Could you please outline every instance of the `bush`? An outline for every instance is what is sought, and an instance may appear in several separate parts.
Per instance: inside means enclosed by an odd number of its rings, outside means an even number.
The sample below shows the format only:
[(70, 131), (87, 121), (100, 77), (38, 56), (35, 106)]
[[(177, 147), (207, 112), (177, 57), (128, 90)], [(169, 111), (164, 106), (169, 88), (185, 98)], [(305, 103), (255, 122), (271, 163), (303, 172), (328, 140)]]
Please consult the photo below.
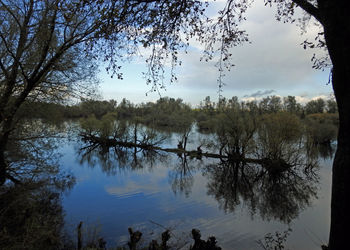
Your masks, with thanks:
[(262, 116), (258, 132), (258, 137), (259, 147), (261, 150), (260, 154), (263, 157), (274, 159), (282, 158), (287, 154), (289, 155), (293, 150), (293, 145), (297, 143), (300, 139), (302, 135), (302, 125), (300, 119), (296, 115), (285, 112), (280, 112), (282, 113), (270, 114)]
[(330, 143), (335, 140), (336, 140), (338, 127), (338, 115), (336, 114), (322, 113), (324, 114), (316, 114), (308, 115), (305, 120), (306, 124), (306, 132), (308, 141), (315, 144), (321, 144)]
[(116, 125), (115, 127), (116, 119), (116, 114), (114, 113), (107, 113), (107, 114), (103, 116), (100, 120), (96, 119), (95, 115), (90, 115), (88, 118), (80, 120), (80, 124), (82, 129), (85, 133), (97, 135), (101, 137), (106, 138), (113, 135), (116, 130)]

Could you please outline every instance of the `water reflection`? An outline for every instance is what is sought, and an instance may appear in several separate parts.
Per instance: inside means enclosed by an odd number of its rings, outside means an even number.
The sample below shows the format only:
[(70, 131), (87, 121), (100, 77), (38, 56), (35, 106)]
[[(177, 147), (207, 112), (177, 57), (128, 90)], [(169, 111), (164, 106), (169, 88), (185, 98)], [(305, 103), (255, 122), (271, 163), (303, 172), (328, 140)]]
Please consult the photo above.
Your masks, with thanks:
[(87, 162), (89, 166), (101, 166), (101, 171), (114, 176), (120, 170), (152, 169), (155, 164), (161, 163), (169, 168), (168, 180), (174, 193), (184, 194), (186, 198), (190, 196), (194, 182), (193, 174), (199, 171), (208, 179), (207, 194), (214, 197), (224, 211), (233, 213), (239, 205), (245, 206), (250, 212), (252, 216), (258, 214), (265, 220), (278, 220), (284, 223), (289, 223), (298, 216), (301, 211), (310, 205), (317, 192), (318, 177), (317, 173), (318, 167), (316, 160), (304, 154), (295, 154), (287, 159), (263, 159), (257, 163), (248, 163), (244, 161), (220, 160), (202, 160), (190, 158), (183, 154), (173, 155), (174, 157), (152, 151), (132, 149), (124, 149), (116, 147), (105, 149), (98, 147), (79, 149), (80, 163)]
[(61, 195), (65, 188), (72, 183), (72, 179), (67, 178), (59, 179), (55, 179), (36, 181), (29, 181), (23, 182), (19, 185), (4, 185), (0, 187), (0, 249), (58, 249), (65, 243), (63, 230), (64, 220), (63, 209), (61, 203)]
[(325, 160), (330, 159), (331, 159), (334, 157), (336, 149), (336, 144), (329, 143), (323, 144), (311, 144), (307, 143), (306, 146), (307, 154), (310, 158), (315, 159), (321, 158)]
[(259, 148), (255, 153), (260, 159), (254, 163), (250, 163), (247, 161), (222, 161), (218, 164), (214, 165), (209, 165), (206, 169), (205, 173), (209, 180), (208, 187), (208, 194), (214, 196), (219, 203), (221, 208), (228, 212), (234, 212), (240, 203), (250, 211), (251, 215), (259, 214), (262, 219), (269, 220), (274, 219), (285, 223), (289, 223), (298, 216), (301, 211), (308, 207), (316, 196), (317, 192), (318, 176), (317, 171), (319, 170), (317, 159), (311, 152), (315, 153), (318, 149), (305, 147), (301, 139), (296, 140), (283, 140), (279, 138), (272, 140), (258, 140)]
[[(187, 156), (179, 154), (181, 155), (178, 155), (177, 159), (174, 163), (169, 174), (169, 182), (175, 195), (176, 194), (178, 193), (183, 194), (187, 197), (190, 195), (194, 181), (193, 175), (192, 172), (196, 171), (198, 168), (198, 161), (194, 161), (190, 159), (189, 160)], [(197, 163), (197, 165), (194, 164)]]
[[(74, 205), (80, 220), (92, 219), (102, 214), (105, 222), (118, 224), (121, 231), (126, 232), (126, 228), (154, 217), (163, 223), (184, 219), (193, 225), (201, 221), (208, 222), (211, 234), (216, 234), (218, 227), (223, 231), (232, 229), (233, 224), (226, 218), (215, 224), (210, 216), (222, 213), (216, 209), (217, 204), (229, 214), (235, 214), (238, 207), (243, 206), (255, 217), (289, 223), (304, 209), (309, 206), (316, 196), (318, 176), (317, 157), (332, 157), (333, 147), (305, 146), (301, 143), (286, 148), (291, 154), (280, 152), (279, 156), (290, 155), (286, 158), (267, 158), (274, 152), (265, 146), (267, 154), (261, 155), (261, 161), (254, 163), (203, 158), (202, 160), (190, 157), (184, 153), (174, 154), (149, 150), (141, 150), (136, 147), (132, 148), (89, 146), (77, 149), (79, 163), (92, 168), (100, 168), (104, 175), (117, 176), (121, 171), (138, 173), (131, 178), (121, 175), (117, 178), (102, 178), (92, 184), (87, 181), (80, 186), (72, 200), (78, 200), (71, 207), (67, 206), (67, 213)], [(24, 242), (28, 242), (28, 248), (35, 245), (40, 249), (41, 244), (58, 244), (59, 238), (64, 236), (62, 229), (63, 220), (61, 200), (62, 194), (74, 184), (74, 178), (60, 173), (59, 166), (60, 155), (56, 153), (61, 139), (42, 133), (51, 130), (32, 123), (16, 136), (22, 140), (13, 140), (7, 155), (11, 161), (9, 172), (21, 185), (8, 182), (0, 188), (0, 249), (8, 249), (9, 244), (22, 250)], [(67, 145), (70, 151), (69, 157), (73, 160), (69, 163), (75, 167), (76, 156), (72, 155), (71, 145)], [(113, 230), (113, 237), (123, 234)], [(114, 202), (104, 203), (107, 196)], [(226, 227), (222, 227), (223, 221), (227, 222)], [(32, 128), (32, 134), (26, 133)], [(90, 204), (92, 199), (96, 205)], [(256, 240), (251, 236), (250, 241)], [(42, 219), (45, 223), (39, 224)], [(231, 233), (230, 240), (234, 239)]]
[(297, 168), (289, 168), (283, 171), (270, 171), (266, 168), (240, 162), (230, 162), (224, 161), (217, 165), (211, 165), (207, 167), (205, 173), (209, 180), (208, 187), (208, 194), (214, 196), (219, 203), (221, 208), (228, 212), (234, 212), (238, 205), (242, 204), (249, 209), (252, 215), (258, 213), (265, 220), (276, 219), (289, 224), (302, 210), (310, 205), (312, 198), (316, 198), (317, 188), (317, 176), (313, 171), (306, 172)]
[(44, 176), (48, 177), (59, 173), (59, 159), (61, 155), (57, 153), (57, 149), (60, 144), (57, 127), (42, 122), (38, 120), (28, 121), (17, 128), (10, 138), (7, 150), (5, 153), (8, 163), (7, 176), (12, 182), (19, 183), (28, 179), (35, 180), (42, 178)]
[(29, 121), (18, 128), (11, 138), (6, 154), (9, 164), (7, 171), (8, 179), (4, 184), (0, 186), (0, 249), (59, 249), (65, 243), (63, 230), (64, 216), (61, 201), (62, 194), (73, 187), (75, 180), (73, 176), (65, 174), (60, 171), (59, 160), (60, 155), (57, 151), (60, 141), (57, 135), (57, 131), (53, 131), (52, 127), (39, 121)]
[(85, 164), (90, 167), (93, 168), (100, 165), (101, 170), (108, 175), (116, 175), (119, 171), (126, 170), (134, 170), (146, 168), (151, 169), (157, 164), (166, 161), (168, 156), (155, 151), (149, 150), (143, 150), (136, 148), (107, 147), (107, 148), (97, 145), (93, 145), (77, 149), (77, 153), (80, 165)]

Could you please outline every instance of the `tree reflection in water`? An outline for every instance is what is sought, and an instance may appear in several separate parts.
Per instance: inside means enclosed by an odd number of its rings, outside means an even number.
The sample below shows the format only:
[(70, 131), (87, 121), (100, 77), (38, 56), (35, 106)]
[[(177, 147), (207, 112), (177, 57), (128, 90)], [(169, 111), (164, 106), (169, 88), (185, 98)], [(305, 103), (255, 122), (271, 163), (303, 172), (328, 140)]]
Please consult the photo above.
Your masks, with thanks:
[(51, 179), (36, 181), (27, 180), (19, 185), (6, 184), (0, 187), (0, 249), (60, 249), (65, 241), (63, 229), (64, 221), (63, 209), (61, 203), (61, 195), (65, 188), (65, 184), (72, 181), (65, 177), (64, 180), (55, 179)]
[(98, 147), (80, 149), (81, 162), (87, 162), (89, 166), (101, 166), (102, 170), (108, 174), (115, 174), (122, 169), (133, 170), (143, 168), (151, 169), (155, 164), (160, 162), (169, 167), (169, 182), (175, 194), (179, 193), (189, 196), (194, 182), (193, 172), (202, 171), (208, 179), (207, 190), (208, 195), (214, 196), (219, 203), (221, 208), (227, 212), (234, 212), (238, 206), (242, 204), (248, 208), (252, 215), (259, 213), (262, 218), (267, 220), (276, 219), (289, 224), (300, 212), (311, 204), (313, 198), (316, 198), (318, 178), (317, 171), (318, 167), (316, 158), (303, 154), (301, 149), (286, 160), (282, 159), (264, 159), (261, 164), (239, 161), (223, 160), (218, 164), (210, 164), (204, 167), (205, 160), (191, 159), (183, 154), (178, 156), (177, 160), (166, 155), (151, 151), (131, 149), (126, 149), (115, 147), (106, 149)]
[(72, 188), (75, 182), (74, 177), (60, 172), (58, 161), (59, 155), (56, 150), (58, 143), (57, 137), (50, 136), (50, 129), (39, 121), (30, 121), (17, 130), (11, 141), (9, 148), (6, 154), (11, 164), (8, 167), (8, 180), (0, 188), (0, 249), (60, 249), (64, 241), (64, 235), (63, 231), (64, 217), (61, 202), (61, 197), (62, 193)]
[(329, 159), (333, 159), (335, 153), (336, 147), (336, 145), (334, 144), (328, 143), (330, 144), (325, 143), (327, 144), (307, 144), (307, 155), (312, 158), (314, 159), (321, 158), (325, 160)]
[(101, 166), (101, 171), (109, 175), (116, 175), (120, 171), (127, 170), (148, 169), (152, 169), (156, 163), (163, 162), (167, 160), (167, 155), (155, 151), (149, 150), (143, 150), (135, 148), (109, 147), (101, 147), (98, 145), (94, 145), (77, 149), (77, 152), (79, 159), (80, 164), (86, 164), (90, 167), (93, 168), (97, 166)]
[[(252, 217), (258, 216), (264, 220), (274, 220), (289, 224), (305, 209), (311, 205), (317, 194), (318, 182), (318, 161), (319, 157), (332, 157), (332, 151), (328, 149), (321, 151), (319, 146), (307, 145), (301, 140), (284, 143), (284, 147), (276, 147), (272, 148), (267, 144), (253, 155), (259, 156), (259, 159), (234, 160), (227, 158), (222, 159), (192, 158), (185, 153), (169, 154), (161, 154), (154, 151), (140, 150), (133, 148), (122, 148), (118, 147), (104, 148), (99, 146), (83, 148), (79, 152), (82, 163), (87, 162), (91, 167), (100, 165), (103, 171), (109, 174), (115, 174), (121, 170), (151, 169), (156, 165), (160, 164), (168, 167), (168, 179), (174, 194), (182, 194), (189, 198), (197, 175), (199, 171), (207, 180), (207, 194), (214, 197), (225, 212), (234, 213), (239, 208), (245, 208)], [(274, 149), (278, 150), (277, 154)]]
[(194, 181), (192, 173), (198, 170), (203, 163), (199, 160), (194, 160), (183, 154), (179, 154), (176, 160), (168, 154), (151, 150), (145, 150), (134, 148), (130, 148), (114, 147), (106, 148), (96, 145), (89, 146), (78, 149), (78, 153), (81, 165), (85, 163), (92, 168), (96, 166), (100, 166), (102, 171), (108, 175), (116, 175), (120, 171), (125, 171), (141, 169), (151, 169), (156, 165), (161, 163), (161, 164), (169, 167), (169, 182), (175, 194), (179, 193), (189, 197)]
[(180, 193), (181, 194), (185, 194), (186, 198), (190, 195), (194, 181), (193, 172), (197, 170), (198, 170), (198, 165), (194, 165), (194, 161), (188, 159), (188, 157), (182, 154), (178, 155), (178, 161), (174, 163), (174, 167), (173, 165), (169, 174), (169, 182), (171, 185), (174, 194)]
[(253, 216), (257, 211), (264, 220), (277, 219), (285, 223), (291, 222), (304, 209), (310, 205), (312, 198), (316, 198), (318, 178), (314, 168), (308, 168), (308, 172), (305, 168), (295, 167), (281, 168), (266, 166), (247, 164), (241, 161), (237, 162), (222, 161), (220, 164), (207, 166), (205, 174), (208, 178), (208, 194), (214, 196), (219, 203), (221, 208), (228, 212), (234, 212), (238, 205), (242, 204), (248, 208)]

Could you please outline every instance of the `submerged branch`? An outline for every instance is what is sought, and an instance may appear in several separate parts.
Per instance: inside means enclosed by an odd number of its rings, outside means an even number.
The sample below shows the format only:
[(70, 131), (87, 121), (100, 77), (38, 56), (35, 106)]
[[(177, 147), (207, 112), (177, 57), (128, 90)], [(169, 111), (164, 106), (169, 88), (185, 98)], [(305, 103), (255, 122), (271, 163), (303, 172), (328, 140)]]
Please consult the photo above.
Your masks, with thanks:
[(239, 155), (231, 154), (226, 154), (226, 155), (208, 152), (204, 152), (199, 148), (196, 150), (187, 150), (183, 148), (162, 148), (156, 144), (152, 144), (141, 142), (138, 143), (126, 141), (120, 141), (115, 139), (99, 137), (91, 134), (81, 133), (80, 135), (85, 142), (89, 142), (90, 146), (94, 146), (98, 145), (104, 147), (116, 147), (135, 148), (139, 148), (145, 150), (160, 151), (179, 154), (180, 155), (184, 155), (195, 158), (203, 158), (201, 157), (212, 158), (223, 159), (231, 161), (239, 161), (247, 163), (253, 163), (267, 165), (271, 162), (267, 159), (260, 159), (246, 158)]

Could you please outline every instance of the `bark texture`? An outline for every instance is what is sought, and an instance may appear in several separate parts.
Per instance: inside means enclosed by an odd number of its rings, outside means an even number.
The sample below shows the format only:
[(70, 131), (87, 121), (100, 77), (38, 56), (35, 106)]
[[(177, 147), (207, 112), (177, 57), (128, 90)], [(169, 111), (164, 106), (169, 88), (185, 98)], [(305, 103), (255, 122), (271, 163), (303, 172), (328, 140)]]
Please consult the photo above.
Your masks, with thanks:
[(327, 1), (319, 1), (319, 7), (323, 17), (323, 23), (327, 47), (333, 64), (332, 81), (334, 91), (338, 106), (339, 114), (339, 121), (338, 144), (333, 166), (332, 185), (331, 218), (331, 223), (329, 243), (329, 249), (334, 250), (343, 249), (349, 245), (348, 232), (348, 228), (350, 224), (350, 202), (346, 201), (350, 198), (350, 65), (349, 61), (350, 55), (350, 47), (348, 38), (350, 37), (349, 15), (350, 11), (350, 5), (349, 1), (341, 1), (329, 0)]

